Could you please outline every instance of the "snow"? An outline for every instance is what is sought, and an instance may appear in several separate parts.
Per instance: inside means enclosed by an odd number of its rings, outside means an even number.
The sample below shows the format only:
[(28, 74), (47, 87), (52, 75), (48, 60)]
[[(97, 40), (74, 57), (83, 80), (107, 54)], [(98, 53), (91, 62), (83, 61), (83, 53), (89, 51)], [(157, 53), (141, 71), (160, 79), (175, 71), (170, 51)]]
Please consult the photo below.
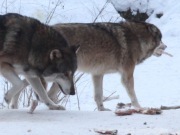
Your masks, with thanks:
[(131, 9), (131, 11), (135, 14), (136, 14), (138, 10), (141, 13), (148, 13), (146, 14), (151, 15), (155, 8), (157, 11), (157, 9), (161, 9), (164, 4), (164, 1), (162, 0), (156, 0), (158, 1), (152, 0), (112, 0), (112, 3), (118, 11), (125, 11), (129, 9)]
[[(0, 135), (7, 135), (11, 134), (24, 135), (50, 135), (48, 134), (55, 135), (59, 134), (70, 135), (92, 135), (96, 134), (93, 129), (118, 129), (118, 135), (126, 135), (130, 133), (133, 135), (167, 135), (170, 133), (174, 135), (176, 134), (180, 135), (180, 110), (169, 110), (165, 111), (160, 115), (150, 115), (134, 114), (130, 116), (116, 116), (114, 113), (117, 102), (122, 102), (126, 103), (130, 101), (123, 86), (120, 84), (120, 76), (117, 74), (110, 74), (105, 76), (104, 81), (104, 95), (108, 97), (111, 93), (116, 92), (114, 95), (119, 95), (120, 99), (105, 102), (105, 107), (109, 108), (113, 111), (107, 112), (102, 112), (94, 111), (96, 107), (93, 97), (93, 88), (90, 75), (85, 74), (76, 85), (78, 90), (78, 96), (80, 104), (80, 112), (78, 108), (77, 95), (70, 97), (66, 106), (67, 111), (53, 111), (49, 110), (42, 103), (38, 106), (36, 111), (32, 114), (27, 113), (28, 109), (21, 107), (17, 110), (7, 109), (0, 109)], [(163, 42), (169, 47), (165, 50), (174, 55), (172, 58), (164, 55), (159, 58), (153, 56), (140, 65), (137, 66), (134, 74), (135, 82), (135, 88), (140, 104), (145, 107), (159, 107), (162, 105), (172, 106), (176, 105), (180, 105), (180, 87), (179, 83), (180, 79), (180, 61), (179, 56), (180, 49), (179, 45), (180, 41), (180, 30), (179, 26), (180, 22), (180, 4), (179, 0), (151, 0), (149, 3), (149, 8), (155, 10), (147, 21), (156, 25), (162, 31), (163, 37)], [(96, 21), (109, 21), (116, 22), (122, 20), (117, 13), (111, 3), (104, 0), (62, 0), (58, 7), (57, 7), (49, 24), (52, 24), (60, 22), (93, 22), (101, 9), (105, 6), (105, 8)], [(30, 0), (7, 0), (7, 9), (6, 6), (6, 1), (2, 0), (0, 3), (0, 13), (5, 15), (5, 12), (16, 12), (25, 15), (37, 18), (45, 23), (48, 15), (52, 10), (57, 2), (57, 0)], [(114, 0), (115, 5), (122, 4), (121, 8), (127, 8), (126, 3), (130, 2), (130, 0), (125, 1), (119, 0)], [(0, 90), (0, 101), (3, 101), (4, 90)], [(154, 16), (158, 13), (163, 13), (163, 16), (159, 19)], [(135, 8), (138, 6), (137, 1), (130, 5)], [(4, 81), (1, 77), (1, 89), (4, 87)], [(142, 3), (146, 3), (146, 0), (141, 0)]]
[[(125, 116), (121, 117), (117, 116), (112, 112), (100, 112), (80, 111), (82, 112), (76, 111), (59, 111), (41, 110), (37, 109), (34, 115), (28, 114), (26, 109), (19, 110), (0, 110), (0, 124), (1, 130), (0, 135), (8, 135), (13, 133), (19, 135), (55, 135), (59, 134), (68, 135), (83, 135), (81, 134), (90, 135), (95, 135), (94, 129), (112, 130), (117, 129), (118, 131), (118, 135), (126, 135), (129, 133), (139, 135), (158, 135), (168, 133), (180, 133), (180, 129), (179, 128), (180, 122), (178, 118), (179, 112), (176, 110), (166, 111), (161, 115), (156, 115), (152, 116), (135, 114), (131, 116)], [(178, 120), (175, 123), (174, 119)]]

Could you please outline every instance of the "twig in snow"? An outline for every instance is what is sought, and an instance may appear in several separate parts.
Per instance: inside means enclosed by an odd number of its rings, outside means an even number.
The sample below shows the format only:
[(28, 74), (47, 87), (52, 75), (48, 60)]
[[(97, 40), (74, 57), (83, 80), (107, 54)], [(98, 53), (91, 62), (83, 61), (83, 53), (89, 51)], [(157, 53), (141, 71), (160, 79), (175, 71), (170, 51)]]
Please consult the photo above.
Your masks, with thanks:
[(103, 102), (108, 101), (115, 99), (118, 99), (119, 97), (119, 95), (113, 96), (112, 95), (117, 91), (114, 92), (107, 97), (103, 97)]
[(117, 135), (118, 131), (119, 130), (102, 130), (94, 129), (95, 132), (100, 134), (103, 135)]
[(75, 81), (76, 84), (84, 74), (85, 73), (81, 73), (77, 78)]
[(32, 98), (33, 90), (31, 89), (33, 88), (29, 89), (30, 95), (29, 93), (29, 97), (27, 93), (27, 97), (28, 99), (27, 98), (28, 101), (28, 105), (27, 103), (28, 108), (30, 105), (30, 101)]
[[(107, 97), (103, 97), (103, 102), (109, 101), (114, 99), (118, 99), (119, 97), (119, 95), (118, 95), (111, 97), (116, 91), (112, 93)], [(97, 108), (94, 109), (94, 110), (95, 111)]]
[(167, 56), (173, 57), (173, 55), (167, 52), (163, 51), (162, 54), (169, 55)]
[[(103, 102), (110, 101), (110, 100), (119, 99), (119, 95), (112, 96), (111, 95), (107, 97), (103, 97)], [(111, 97), (110, 97), (111, 96)]]
[(180, 106), (161, 106), (160, 109), (163, 110), (178, 109), (180, 109)]

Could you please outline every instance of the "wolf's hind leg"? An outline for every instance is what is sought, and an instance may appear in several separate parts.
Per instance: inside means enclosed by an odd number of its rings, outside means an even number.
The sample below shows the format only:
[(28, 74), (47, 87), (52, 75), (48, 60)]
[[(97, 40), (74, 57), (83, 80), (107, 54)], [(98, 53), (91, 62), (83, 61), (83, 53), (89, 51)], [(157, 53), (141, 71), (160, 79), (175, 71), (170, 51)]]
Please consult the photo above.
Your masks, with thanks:
[(6, 78), (12, 85), (12, 86), (8, 92), (6, 93), (4, 98), (7, 103), (9, 104), (14, 96), (24, 88), (26, 87), (26, 85), (19, 77), (15, 72), (13, 67), (10, 64), (6, 63), (1, 63), (1, 72), (5, 79)]

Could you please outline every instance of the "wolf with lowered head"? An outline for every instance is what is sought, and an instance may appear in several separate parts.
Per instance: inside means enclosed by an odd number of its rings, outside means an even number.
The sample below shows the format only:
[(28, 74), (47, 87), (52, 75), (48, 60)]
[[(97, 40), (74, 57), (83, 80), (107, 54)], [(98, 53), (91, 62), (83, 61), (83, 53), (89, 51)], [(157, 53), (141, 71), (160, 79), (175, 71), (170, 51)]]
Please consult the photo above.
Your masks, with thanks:
[(73, 75), (77, 68), (76, 51), (77, 47), (69, 46), (65, 39), (60, 33), (56, 31), (51, 27), (41, 23), (41, 22), (36, 19), (24, 16), (14, 13), (9, 13), (4, 15), (0, 15), (0, 66), (1, 74), (12, 84), (12, 88), (8, 91), (5, 97), (6, 102), (10, 103), (12, 98), (20, 91), (24, 88), (24, 82), (20, 79), (18, 75), (22, 75), (26, 78), (40, 98), (50, 109), (64, 109), (64, 107), (56, 104), (48, 97), (46, 92), (39, 78), (45, 78), (57, 83), (59, 87), (61, 87), (62, 91), (66, 94), (74, 95), (75, 93), (74, 85), (73, 80)]

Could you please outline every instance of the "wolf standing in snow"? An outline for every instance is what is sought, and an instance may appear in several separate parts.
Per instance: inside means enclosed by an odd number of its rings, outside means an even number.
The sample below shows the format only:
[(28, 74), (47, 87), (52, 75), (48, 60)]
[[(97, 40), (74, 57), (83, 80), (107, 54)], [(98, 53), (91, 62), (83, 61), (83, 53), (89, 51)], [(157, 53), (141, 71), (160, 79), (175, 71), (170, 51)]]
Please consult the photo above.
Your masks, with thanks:
[(108, 110), (103, 105), (103, 76), (108, 73), (112, 73), (119, 72), (122, 76), (121, 81), (125, 87), (130, 98), (133, 106), (140, 108), (141, 107), (136, 96), (134, 88), (134, 79), (133, 75), (134, 71), (136, 65), (142, 63), (146, 59), (152, 55), (161, 56), (162, 52), (167, 47), (161, 42), (162, 35), (159, 29), (155, 25), (147, 23), (137, 22), (123, 22), (119, 23), (108, 23), (76, 24), (57, 24), (52, 26), (63, 35), (69, 43), (70, 45), (74, 44), (78, 44), (81, 46), (77, 54), (78, 70), (91, 74), (94, 85), (94, 98), (96, 102), (99, 111)]

